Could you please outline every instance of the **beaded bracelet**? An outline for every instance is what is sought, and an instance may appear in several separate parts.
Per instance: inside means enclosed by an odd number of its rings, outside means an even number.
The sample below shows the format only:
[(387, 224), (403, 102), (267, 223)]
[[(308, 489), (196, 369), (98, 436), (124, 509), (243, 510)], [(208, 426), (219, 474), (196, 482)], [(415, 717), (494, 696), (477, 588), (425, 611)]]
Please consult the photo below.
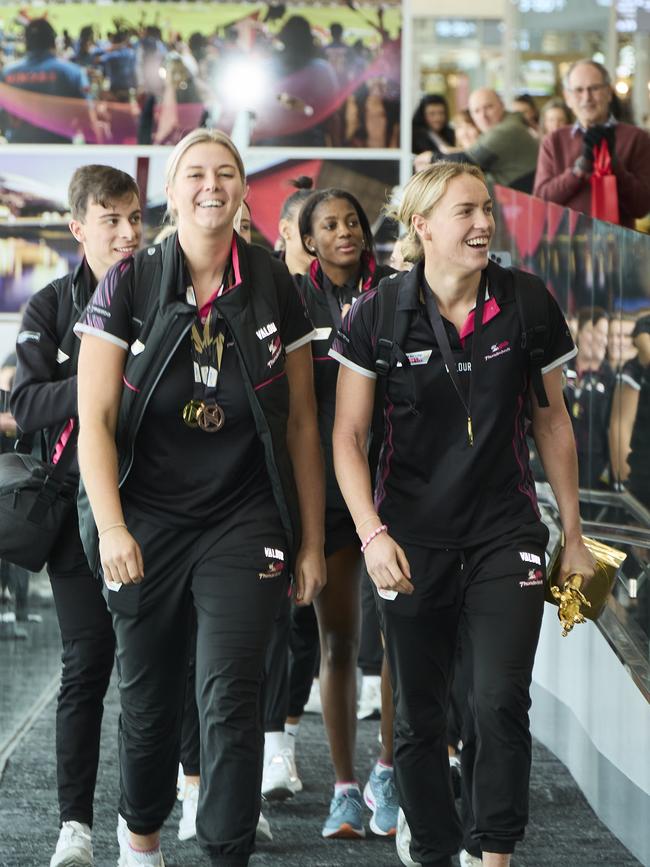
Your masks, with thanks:
[(369, 544), (379, 535), (384, 532), (387, 532), (388, 528), (386, 524), (382, 524), (370, 533), (370, 534), (361, 545), (361, 553), (364, 553)]

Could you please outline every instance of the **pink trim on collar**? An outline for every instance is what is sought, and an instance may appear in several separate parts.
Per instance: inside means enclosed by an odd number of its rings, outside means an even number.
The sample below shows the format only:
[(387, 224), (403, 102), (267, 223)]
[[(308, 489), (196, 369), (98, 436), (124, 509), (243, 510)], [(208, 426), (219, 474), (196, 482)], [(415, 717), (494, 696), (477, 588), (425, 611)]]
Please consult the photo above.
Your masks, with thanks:
[[(495, 298), (491, 297), (484, 303), (483, 314), (483, 324), (485, 324), (497, 316), (500, 312), (500, 308)], [(460, 333), (461, 340), (463, 340), (468, 336), (474, 332), (474, 321), (475, 313), (473, 308), (469, 313)]]

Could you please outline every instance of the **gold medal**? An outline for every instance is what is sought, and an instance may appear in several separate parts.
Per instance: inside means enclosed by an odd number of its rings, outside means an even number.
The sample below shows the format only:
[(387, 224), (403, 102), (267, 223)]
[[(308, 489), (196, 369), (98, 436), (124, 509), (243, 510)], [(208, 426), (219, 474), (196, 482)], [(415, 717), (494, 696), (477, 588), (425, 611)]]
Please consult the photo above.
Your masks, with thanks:
[(225, 423), (225, 414), (222, 408), (216, 403), (208, 403), (202, 402), (197, 412), (197, 418), (198, 426), (205, 432), (211, 433), (216, 432), (222, 429)]
[(199, 423), (198, 420), (198, 415), (204, 401), (192, 399), (185, 404), (182, 411), (182, 417), (185, 424), (192, 428), (197, 427)]

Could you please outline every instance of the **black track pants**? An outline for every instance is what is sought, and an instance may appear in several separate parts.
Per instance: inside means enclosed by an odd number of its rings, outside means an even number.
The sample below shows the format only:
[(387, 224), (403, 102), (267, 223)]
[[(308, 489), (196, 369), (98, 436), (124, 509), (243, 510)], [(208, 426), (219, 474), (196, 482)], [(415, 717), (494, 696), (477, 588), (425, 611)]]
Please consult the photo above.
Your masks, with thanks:
[(120, 812), (133, 832), (146, 835), (160, 828), (174, 805), (189, 652), (192, 640), (191, 613), (193, 605), (197, 616), (196, 653), (196, 699), (199, 711), (201, 784), (197, 821), (197, 839), (215, 866), (238, 867), (249, 864), (260, 809), (263, 748), (260, 701), (265, 652), (279, 606), (288, 589), (286, 540), (273, 503), (263, 512), (233, 514), (226, 523), (210, 528), (172, 530), (156, 526), (125, 508), (127, 526), (142, 548), (145, 578), (140, 585), (130, 585), (108, 594), (117, 638), (121, 707), (119, 742), (121, 777)]
[(401, 543), (409, 560), (415, 591), (411, 597), (400, 596), (393, 602), (377, 599), (385, 637), (395, 701), (394, 761), (399, 798), (412, 833), (411, 856), (422, 864), (449, 867), (463, 837), (452, 794), (447, 753), (447, 712), (458, 630), (462, 621), (463, 654), (467, 653), (470, 670), (470, 708), (475, 736), (472, 767), (465, 769), (471, 812), (467, 836), (484, 851), (509, 853), (523, 836), (528, 816), (528, 790), (531, 754), (528, 713), (530, 704), (529, 687), (543, 609), (544, 551), (548, 532), (542, 524), (532, 524), (473, 548), (458, 551), (425, 549)]
[(111, 618), (102, 595), (102, 583), (90, 572), (79, 536), (75, 509), (62, 531), (48, 564), (48, 569), (62, 639), (62, 662), (61, 685), (57, 700), (56, 732), (57, 786), (61, 822), (74, 820), (93, 826), (93, 802), (99, 759), (103, 702), (109, 683), (114, 660), (115, 642)]

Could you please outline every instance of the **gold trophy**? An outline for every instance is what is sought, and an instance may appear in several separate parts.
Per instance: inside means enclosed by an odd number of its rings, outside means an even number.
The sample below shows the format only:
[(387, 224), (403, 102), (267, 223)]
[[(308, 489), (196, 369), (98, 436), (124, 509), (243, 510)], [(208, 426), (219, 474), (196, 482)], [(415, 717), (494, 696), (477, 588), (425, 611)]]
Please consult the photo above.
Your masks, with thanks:
[(560, 563), (562, 546), (558, 547), (547, 568), (546, 600), (558, 606), (558, 617), (563, 629), (562, 636), (566, 637), (574, 626), (587, 620), (597, 620), (605, 607), (617, 574), (627, 555), (620, 551), (594, 539), (583, 537), (583, 541), (595, 560), (595, 569), (593, 578), (582, 592), (584, 577), (579, 572), (568, 576), (562, 588), (559, 585)]

